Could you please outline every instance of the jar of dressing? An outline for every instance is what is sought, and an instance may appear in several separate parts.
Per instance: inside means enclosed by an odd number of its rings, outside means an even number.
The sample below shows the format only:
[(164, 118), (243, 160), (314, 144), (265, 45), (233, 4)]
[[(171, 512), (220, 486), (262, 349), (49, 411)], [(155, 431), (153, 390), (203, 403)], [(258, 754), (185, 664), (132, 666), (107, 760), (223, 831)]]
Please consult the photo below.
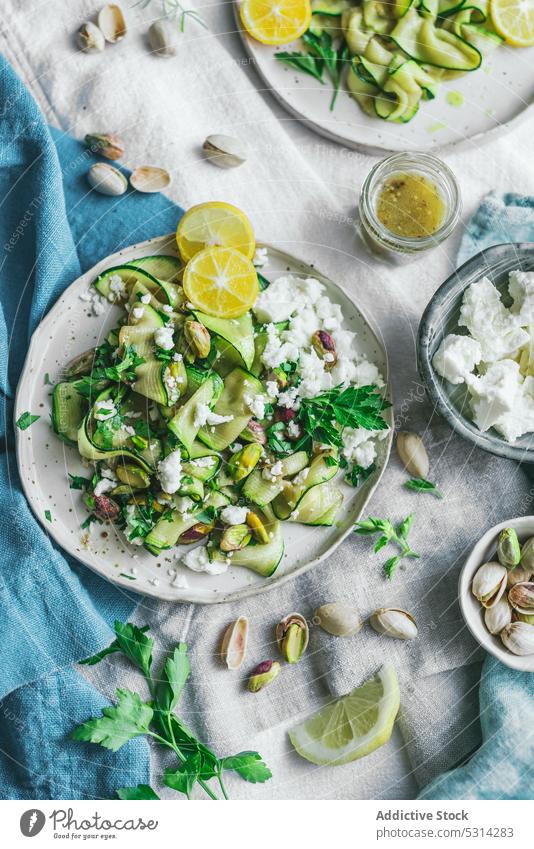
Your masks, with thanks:
[(395, 263), (405, 263), (417, 258), (419, 254), (436, 247), (449, 236), (458, 222), (461, 210), (461, 196), (455, 176), (446, 164), (430, 154), (418, 153), (397, 153), (379, 162), (369, 173), (362, 188), (358, 206), (360, 235), (368, 247), (385, 261)]

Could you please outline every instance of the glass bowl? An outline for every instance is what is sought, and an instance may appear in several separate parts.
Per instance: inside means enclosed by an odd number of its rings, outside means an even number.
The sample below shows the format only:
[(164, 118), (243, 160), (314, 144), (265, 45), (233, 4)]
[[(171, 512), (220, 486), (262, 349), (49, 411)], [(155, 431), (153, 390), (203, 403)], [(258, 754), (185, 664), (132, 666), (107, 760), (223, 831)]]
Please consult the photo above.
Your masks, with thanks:
[(432, 359), (444, 336), (450, 333), (465, 334), (467, 329), (457, 327), (464, 289), (486, 275), (502, 293), (504, 302), (507, 306), (511, 303), (507, 290), (509, 272), (513, 270), (534, 271), (534, 243), (508, 243), (487, 248), (469, 260), (452, 274), (436, 292), (425, 309), (419, 326), (417, 344), (418, 369), (432, 404), (458, 434), (478, 447), (496, 455), (530, 463), (534, 463), (534, 433), (528, 433), (513, 443), (506, 442), (493, 428), (482, 433), (469, 418), (469, 396), (465, 384), (453, 385), (437, 374), (432, 365)]

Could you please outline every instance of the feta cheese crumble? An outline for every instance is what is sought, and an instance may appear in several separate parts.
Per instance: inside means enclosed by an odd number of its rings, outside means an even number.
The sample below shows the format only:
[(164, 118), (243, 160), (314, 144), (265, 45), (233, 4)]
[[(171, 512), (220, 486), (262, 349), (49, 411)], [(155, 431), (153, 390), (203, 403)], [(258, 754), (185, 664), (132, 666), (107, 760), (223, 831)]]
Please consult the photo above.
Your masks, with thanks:
[(437, 372), (451, 383), (457, 385), (465, 382), (467, 375), (482, 361), (482, 350), (479, 342), (471, 337), (453, 334), (449, 334), (442, 341), (433, 359), (433, 365)]
[(99, 421), (105, 421), (116, 416), (118, 411), (113, 400), (109, 399), (107, 400), (96, 401), (94, 407), (94, 418)]
[(143, 317), (144, 313), (144, 307), (142, 306), (137, 306), (132, 309), (132, 315), (134, 319), (139, 320)]
[(202, 545), (189, 551), (186, 555), (181, 558), (181, 562), (189, 569), (196, 572), (204, 572), (211, 575), (221, 574), (227, 571), (228, 567), (228, 562), (210, 561), (206, 545)]
[(181, 458), (181, 451), (178, 448), (157, 464), (157, 474), (162, 487), (163, 491), (169, 494), (173, 494), (179, 489), (182, 469)]
[(236, 525), (243, 524), (249, 511), (248, 507), (232, 506), (224, 507), (220, 514), (220, 518), (223, 523), (230, 525)]
[(104, 478), (99, 481), (94, 488), (94, 496), (98, 497), (112, 490), (116, 486), (115, 482), (106, 478)]
[(244, 402), (253, 416), (260, 420), (265, 417), (265, 408), (266, 398), (262, 395), (252, 396), (246, 393), (243, 398)]
[(151, 300), (151, 296), (149, 292), (148, 292), (143, 295), (140, 298), (141, 303), (147, 305), (149, 304)]
[(157, 328), (154, 334), (154, 340), (156, 345), (166, 351), (171, 350), (174, 346), (173, 334), (174, 328), (172, 324), (168, 324), (164, 326)]
[(234, 420), (234, 415), (223, 416), (215, 413), (210, 409), (208, 405), (198, 402), (195, 408), (194, 427), (202, 427), (205, 425), (212, 426)]

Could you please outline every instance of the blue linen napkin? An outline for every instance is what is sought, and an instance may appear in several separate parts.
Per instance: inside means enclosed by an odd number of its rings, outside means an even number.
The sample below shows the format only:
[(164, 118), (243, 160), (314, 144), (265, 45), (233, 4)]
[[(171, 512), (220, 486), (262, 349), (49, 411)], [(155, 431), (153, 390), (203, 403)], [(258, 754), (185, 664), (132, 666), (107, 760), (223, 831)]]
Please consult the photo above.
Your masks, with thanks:
[[(534, 674), (515, 672), (489, 655), (483, 664), (479, 694), (482, 745), (467, 764), (434, 779), (420, 794), (420, 799), (534, 799)], [(491, 246), (508, 242), (534, 242), (534, 198), (511, 193), (500, 196), (492, 192), (483, 199), (479, 208), (467, 225), (459, 250), (459, 265), (480, 251)]]
[(114, 637), (111, 627), (114, 619), (127, 620), (139, 598), (116, 588), (66, 555), (36, 521), (21, 490), (14, 451), (13, 406), (15, 393), (30, 335), (63, 290), (84, 271), (105, 256), (125, 246), (175, 229), (182, 210), (161, 195), (140, 195), (131, 191), (116, 199), (90, 192), (85, 173), (96, 160), (78, 141), (47, 127), (37, 106), (4, 58), (0, 55), (0, 260), (0, 433), (3, 438), (0, 459), (0, 633), (2, 637), (0, 675), (0, 798), (108, 798), (118, 786), (148, 781), (149, 764), (148, 749), (143, 740), (133, 741), (114, 754), (65, 739), (75, 725), (100, 711), (106, 703), (70, 665), (108, 645)]

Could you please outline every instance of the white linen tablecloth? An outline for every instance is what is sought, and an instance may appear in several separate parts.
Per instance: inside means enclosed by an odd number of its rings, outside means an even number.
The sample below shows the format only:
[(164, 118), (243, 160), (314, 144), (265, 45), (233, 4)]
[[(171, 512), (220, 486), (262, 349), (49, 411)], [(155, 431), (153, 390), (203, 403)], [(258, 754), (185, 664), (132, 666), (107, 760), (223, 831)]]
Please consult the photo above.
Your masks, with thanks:
[[(75, 33), (81, 23), (92, 18), (99, 7), (88, 0), (4, 0), (0, 47), (34, 94), (49, 122), (80, 139), (87, 132), (116, 131), (126, 139), (125, 165), (154, 164), (169, 168), (174, 179), (168, 194), (184, 207), (214, 198), (234, 203), (249, 214), (258, 238), (297, 254), (343, 284), (373, 321), (388, 349), (397, 427), (421, 432), (431, 455), (431, 477), (445, 494), (444, 501), (402, 490), (405, 475), (394, 452), (369, 512), (397, 520), (416, 510), (412, 544), (422, 557), (403, 566), (390, 584), (383, 580), (381, 556), (372, 554), (370, 540), (351, 538), (318, 570), (254, 600), (208, 608), (143, 601), (135, 619), (148, 624), (162, 649), (183, 638), (190, 645), (193, 675), (183, 706), (187, 719), (221, 754), (257, 747), (273, 770), (274, 780), (257, 787), (232, 778), (229, 783), (233, 798), (411, 798), (433, 776), (464, 758), (478, 743), (477, 690), (481, 654), (463, 625), (456, 599), (456, 581), (465, 553), (489, 526), (507, 517), (530, 512), (531, 497), (523, 472), (513, 463), (486, 455), (455, 437), (427, 404), (415, 364), (415, 339), (420, 316), (434, 290), (452, 272), (461, 229), (441, 248), (419, 262), (396, 270), (379, 264), (364, 251), (353, 230), (358, 190), (376, 158), (329, 143), (292, 119), (263, 88), (236, 35), (231, 1), (197, 7), (210, 25), (207, 31), (188, 21), (176, 58), (151, 56), (146, 43), (146, 27), (160, 13), (158, 0), (145, 10), (125, 8), (130, 26), (126, 39), (98, 54), (85, 55), (77, 49)], [(395, 664), (401, 678), (402, 710), (391, 742), (365, 760), (334, 769), (313, 767), (292, 753), (285, 731), (297, 718), (317, 708), (325, 698), (346, 693), (387, 659)], [(297, 667), (287, 668), (272, 687), (255, 696), (245, 693), (244, 679), (251, 665), (275, 654), (273, 625), (294, 608), (308, 617), (321, 602), (349, 599), (366, 615), (383, 604), (404, 607), (416, 615), (421, 635), (409, 645), (379, 637), (368, 629), (350, 639), (335, 639), (314, 628), (306, 657)], [(489, 144), (443, 154), (461, 184), (465, 222), (487, 190), (532, 192), (534, 170), (529, 122)], [(223, 627), (239, 614), (246, 614), (253, 624), (247, 666), (242, 675), (227, 672), (216, 658)], [(240, 169), (224, 171), (203, 160), (200, 148), (206, 135), (216, 132), (232, 134), (248, 142), (251, 155)], [(114, 658), (83, 672), (110, 698), (118, 684), (137, 685), (136, 675)], [(161, 772), (164, 758), (154, 750), (154, 773)]]

